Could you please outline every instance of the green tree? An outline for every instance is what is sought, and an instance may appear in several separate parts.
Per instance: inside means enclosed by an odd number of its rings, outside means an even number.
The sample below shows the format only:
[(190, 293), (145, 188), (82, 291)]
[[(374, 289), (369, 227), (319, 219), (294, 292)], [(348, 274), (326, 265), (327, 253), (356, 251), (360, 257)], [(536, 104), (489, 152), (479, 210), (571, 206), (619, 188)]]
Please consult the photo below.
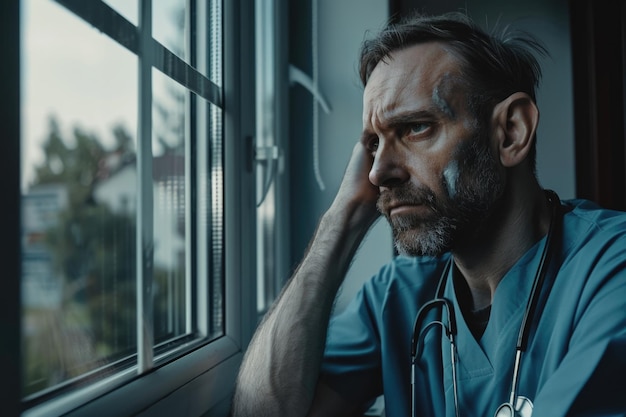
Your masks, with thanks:
[[(104, 203), (97, 203), (93, 197), (94, 188), (102, 174), (103, 160), (112, 153), (127, 161), (134, 159), (133, 140), (121, 125), (113, 129), (115, 144), (108, 150), (96, 136), (78, 128), (74, 128), (71, 140), (63, 139), (57, 120), (52, 117), (49, 122), (49, 131), (43, 145), (44, 161), (36, 168), (32, 187), (50, 184), (60, 184), (67, 190), (67, 205), (58, 215), (56, 225), (47, 231), (45, 243), (52, 260), (54, 271), (64, 282), (63, 302), (59, 311), (49, 312), (48, 317), (39, 319), (38, 339), (24, 340), (29, 356), (26, 377), (27, 393), (37, 391), (88, 371), (116, 358), (134, 352), (136, 343), (136, 244), (135, 213), (116, 213)], [(46, 340), (58, 341), (52, 347)]]

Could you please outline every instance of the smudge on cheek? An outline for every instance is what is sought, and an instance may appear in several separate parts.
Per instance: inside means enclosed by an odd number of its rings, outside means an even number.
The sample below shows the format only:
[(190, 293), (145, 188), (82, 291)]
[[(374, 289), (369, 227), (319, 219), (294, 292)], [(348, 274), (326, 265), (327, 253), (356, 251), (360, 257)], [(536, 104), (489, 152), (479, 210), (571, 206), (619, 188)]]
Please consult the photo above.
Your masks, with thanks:
[(448, 163), (443, 172), (444, 181), (448, 194), (449, 198), (454, 198), (456, 194), (457, 190), (457, 183), (459, 175), (458, 162), (457, 160), (453, 160)]

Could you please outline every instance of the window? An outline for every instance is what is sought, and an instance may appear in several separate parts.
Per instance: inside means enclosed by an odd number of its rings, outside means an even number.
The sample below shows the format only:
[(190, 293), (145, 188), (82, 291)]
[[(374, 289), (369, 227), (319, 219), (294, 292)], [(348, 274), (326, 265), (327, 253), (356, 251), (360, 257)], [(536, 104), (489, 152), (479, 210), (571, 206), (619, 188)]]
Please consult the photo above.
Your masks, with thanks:
[(20, 5), (21, 60), (20, 189), (20, 314), (21, 318), (20, 401), (25, 415), (87, 414), (104, 406), (111, 415), (150, 415), (152, 410), (183, 405), (200, 414), (228, 397), (244, 345), (251, 332), (245, 317), (253, 314), (251, 291), (242, 276), (252, 276), (254, 247), (245, 246), (254, 224), (247, 224), (255, 208), (252, 170), (246, 168), (245, 137), (253, 133), (253, 108), (243, 100), (252, 66), (243, 66), (251, 59), (244, 14), (249, 1), (193, 0), (21, 0)]
[(265, 314), (281, 290), (291, 271), (290, 219), (289, 208), (292, 203), (290, 197), (290, 176), (289, 161), (290, 145), (288, 126), (290, 108), (288, 90), (293, 81), (289, 72), (288, 57), (288, 31), (289, 21), (286, 3), (276, 0), (255, 0), (256, 80), (256, 137), (257, 213), (256, 217), (257, 265), (257, 298), (256, 302), (259, 319)]

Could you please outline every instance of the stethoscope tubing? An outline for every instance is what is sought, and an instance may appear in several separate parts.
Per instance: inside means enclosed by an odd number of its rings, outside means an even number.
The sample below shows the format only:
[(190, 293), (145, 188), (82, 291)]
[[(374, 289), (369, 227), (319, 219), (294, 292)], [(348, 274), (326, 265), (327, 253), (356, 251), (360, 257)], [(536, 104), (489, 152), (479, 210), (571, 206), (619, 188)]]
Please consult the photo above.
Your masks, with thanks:
[(509, 404), (515, 406), (517, 399), (517, 392), (522, 355), (526, 351), (528, 344), (530, 332), (541, 292), (547, 272), (547, 265), (549, 265), (552, 258), (555, 247), (554, 241), (556, 228), (559, 228), (561, 218), (558, 212), (560, 209), (560, 201), (558, 195), (554, 192), (550, 190), (546, 190), (546, 194), (551, 211), (551, 219), (545, 243), (533, 283), (530, 297), (529, 297), (518, 336), (511, 387), (510, 399)]
[[(450, 342), (451, 352), (451, 362), (454, 397), (455, 415), (459, 417), (459, 409), (456, 376), (456, 363), (455, 340), (457, 328), (454, 307), (450, 301), (444, 297), (445, 284), (454, 259), (450, 257), (445, 266), (437, 287), (435, 298), (422, 306), (418, 312), (414, 324), (411, 346), (411, 363), (412, 415), (416, 416), (415, 391), (415, 377), (416, 365), (422, 354), (425, 336), (431, 327), (440, 326)], [(545, 243), (521, 324), (516, 346), (513, 372), (509, 402), (501, 405), (498, 410), (505, 406), (514, 412), (517, 399), (517, 392), (522, 356), (527, 347), (531, 328), (549, 265), (556, 248), (554, 240), (563, 218), (558, 214), (561, 209), (560, 200), (557, 194), (550, 190), (545, 190), (548, 202), (551, 209), (551, 219)], [(432, 321), (425, 326), (423, 324), (428, 313), (433, 309), (441, 308), (442, 319)], [(443, 321), (443, 312), (444, 308), (448, 316), (448, 327)]]

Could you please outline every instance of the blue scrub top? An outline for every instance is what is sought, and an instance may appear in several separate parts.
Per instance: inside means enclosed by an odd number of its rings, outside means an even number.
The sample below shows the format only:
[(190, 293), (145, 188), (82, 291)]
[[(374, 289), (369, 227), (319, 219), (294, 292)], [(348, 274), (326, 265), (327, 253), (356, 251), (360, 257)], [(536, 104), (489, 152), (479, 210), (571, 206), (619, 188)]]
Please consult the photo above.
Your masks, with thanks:
[[(576, 415), (603, 416), (626, 416), (626, 214), (602, 209), (587, 201), (564, 201), (563, 240), (552, 269), (546, 280), (541, 308), (536, 313), (527, 350), (523, 355), (517, 394), (530, 398), (534, 404), (533, 417), (552, 417)], [(435, 296), (436, 287), (449, 255), (438, 258), (420, 258), (398, 257), (367, 282), (346, 310), (332, 319), (329, 328), (321, 378), (344, 397), (363, 406), (376, 397), (384, 393), (386, 417), (410, 417), (411, 389), (411, 338), (415, 317), (420, 307)], [(452, 269), (447, 278), (445, 295), (455, 306), (457, 326), (457, 382), (461, 416), (492, 416), (499, 405), (509, 399), (517, 338), (545, 240), (544, 238), (523, 255), (499, 283), (494, 296), (489, 323), (479, 342), (472, 336), (460, 310), (455, 294)], [(424, 351), (416, 373), (416, 402), (419, 416), (455, 416), (449, 341), (438, 331), (430, 331), (425, 338)]]

